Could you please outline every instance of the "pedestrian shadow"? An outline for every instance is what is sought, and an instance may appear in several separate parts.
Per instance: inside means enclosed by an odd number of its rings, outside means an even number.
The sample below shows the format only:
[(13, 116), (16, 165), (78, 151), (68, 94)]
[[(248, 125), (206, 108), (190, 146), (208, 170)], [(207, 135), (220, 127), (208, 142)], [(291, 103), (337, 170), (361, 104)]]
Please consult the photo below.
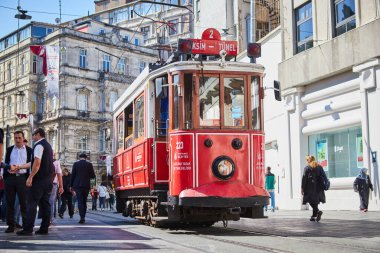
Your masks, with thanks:
[(360, 220), (350, 220), (328, 219), (323, 220), (320, 222), (313, 222), (303, 219), (272, 219), (265, 222), (252, 223), (248, 226), (244, 224), (235, 223), (227, 228), (226, 230), (219, 226), (216, 226), (208, 228), (201, 228), (191, 229), (191, 231), (172, 231), (168, 233), (177, 234), (189, 234), (194, 233), (200, 235), (227, 236), (247, 236), (247, 232), (254, 236), (271, 236), (294, 237), (322, 237), (345, 238), (379, 238), (380, 236), (379, 230), (380, 226), (380, 221)]
[(75, 252), (83, 250), (99, 251), (124, 250), (147, 250), (158, 249), (146, 243), (133, 243), (113, 242), (109, 242), (107, 239), (107, 243), (103, 242), (83, 243), (77, 244), (79, 243), (71, 242), (73, 243), (67, 242), (52, 243), (46, 242), (42, 243), (24, 242), (8, 242), (4, 241), (0, 242), (0, 249), (12, 250), (41, 251), (57, 251), (55, 250), (64, 251), (68, 251)]

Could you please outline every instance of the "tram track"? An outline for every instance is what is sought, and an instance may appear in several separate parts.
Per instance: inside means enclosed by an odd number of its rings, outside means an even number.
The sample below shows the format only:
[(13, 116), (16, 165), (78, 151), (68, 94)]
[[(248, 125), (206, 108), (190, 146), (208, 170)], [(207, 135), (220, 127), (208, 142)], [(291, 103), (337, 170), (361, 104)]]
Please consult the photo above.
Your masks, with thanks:
[[(174, 229), (169, 227), (168, 231), (179, 230), (183, 230), (190, 229), (195, 233), (191, 233), (191, 235), (207, 239), (213, 241), (234, 245), (246, 248), (253, 249), (262, 250), (266, 252), (277, 253), (293, 253), (298, 251), (292, 251), (288, 250), (280, 249), (273, 247), (266, 246), (232, 240), (228, 239), (220, 238), (210, 235), (210, 233), (221, 232), (229, 232), (241, 234), (252, 235), (267, 236), (269, 237), (280, 238), (284, 240), (289, 240), (319, 245), (322, 244), (342, 248), (353, 250), (353, 249), (362, 252), (377, 253), (378, 250), (370, 248), (365, 248), (358, 246), (342, 243), (330, 242), (318, 240), (313, 240), (297, 237), (292, 237), (284, 235), (280, 235), (275, 233), (271, 233), (261, 232), (252, 230), (237, 228), (226, 228), (217, 226), (213, 226), (208, 228), (176, 228)], [(100, 213), (90, 212), (92, 214), (116, 220), (121, 220), (131, 224), (142, 224), (138, 221), (130, 220), (126, 220), (125, 217), (115, 217)], [(202, 251), (203, 250), (192, 246), (192, 248)], [(173, 243), (178, 243), (172, 241), (164, 240)], [(108, 222), (102, 221), (106, 224)]]

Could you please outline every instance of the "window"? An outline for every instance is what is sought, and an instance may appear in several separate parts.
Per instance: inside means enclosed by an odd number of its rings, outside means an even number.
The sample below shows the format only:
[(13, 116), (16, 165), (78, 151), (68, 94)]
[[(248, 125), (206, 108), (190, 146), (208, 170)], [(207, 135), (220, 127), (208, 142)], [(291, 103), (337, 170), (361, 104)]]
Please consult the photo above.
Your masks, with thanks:
[(321, 133), (322, 134), (309, 135), (309, 153), (315, 156), (318, 162), (324, 169), (329, 178), (351, 177), (355, 177), (363, 166), (363, 144), (362, 131), (361, 127), (354, 127), (338, 131)]
[(356, 27), (355, 6), (355, 0), (335, 0), (335, 35), (338, 36)]
[(88, 151), (88, 136), (86, 135), (84, 135), (80, 137), (78, 141), (78, 145), (77, 149), (81, 152), (85, 152)]
[(296, 20), (296, 25), (297, 49), (297, 53), (301, 52), (312, 47), (313, 47), (313, 32), (312, 11), (312, 4), (313, 3), (309, 2), (308, 3), (296, 9), (296, 14), (295, 12)]
[(197, 0), (196, 3), (196, 7), (195, 5), (196, 10), (195, 12), (196, 14), (196, 21), (199, 21), (200, 19), (200, 0)]
[(166, 75), (162, 77), (160, 77), (155, 79), (155, 86), (156, 108), (155, 112), (156, 112), (155, 116), (156, 120), (156, 136), (158, 137), (162, 137), (167, 135), (167, 131), (168, 125), (167, 126), (169, 115), (169, 99), (168, 95), (169, 93), (167, 77)]
[(44, 113), (45, 111), (45, 98), (43, 95), (41, 98), (40, 111), (40, 113)]
[(252, 128), (255, 130), (260, 130), (261, 126), (260, 117), (260, 106), (259, 87), (259, 77), (252, 76), (251, 79), (251, 104), (252, 124)]
[(135, 111), (134, 116), (135, 114), (134, 121), (135, 119), (134, 130), (135, 130), (134, 134), (134, 138), (136, 139), (144, 136), (144, 96), (142, 96), (135, 100), (135, 108), (134, 106)]
[(142, 61), (139, 63), (139, 71), (140, 73), (145, 69), (146, 63)]
[(53, 150), (53, 151), (56, 150), (56, 132), (54, 131), (50, 131), (49, 133), (50, 139), (50, 143)]
[(173, 129), (178, 129), (179, 127), (179, 77), (178, 75), (174, 75), (173, 78), (173, 114), (174, 112), (173, 119)]
[(125, 58), (125, 75), (129, 75), (129, 59), (127, 58)]
[(220, 126), (220, 106), (219, 102), (220, 100), (219, 77), (200, 77), (199, 83), (199, 101), (200, 109), (199, 107), (200, 113), (200, 126)]
[(244, 78), (224, 78), (224, 126), (245, 126), (245, 111), (244, 102), (245, 98), (244, 89)]
[(117, 101), (118, 95), (116, 91), (112, 91), (110, 92), (109, 103), (109, 111), (112, 112), (113, 110), (113, 104)]
[(141, 30), (142, 34), (143, 32), (143, 37), (144, 43), (146, 43), (149, 37), (149, 34), (150, 30), (149, 26), (145, 26), (147, 27), (142, 27)]
[(26, 61), (24, 55), (21, 59), (21, 76), (24, 76), (25, 75)]
[(136, 38), (134, 40), (134, 45), (138, 46), (139, 44), (139, 40), (140, 39)]
[(176, 20), (169, 20), (168, 24), (169, 34), (170, 35), (174, 35), (178, 34), (178, 19), (174, 19)]
[(124, 36), (124, 40), (123, 38), (124, 42), (129, 42), (130, 40), (128, 35)]
[(79, 66), (80, 64), (80, 68), (86, 68), (87, 64), (87, 59), (86, 61), (87, 55), (87, 50), (83, 49), (80, 49), (80, 59), (79, 59), (80, 61)]
[(100, 152), (104, 152), (105, 150), (105, 132), (106, 134), (105, 130), (107, 129), (101, 129), (99, 132), (99, 150)]
[(105, 54), (103, 57), (103, 71), (106, 72), (110, 72), (110, 55)]
[(13, 110), (12, 106), (13, 108), (13, 103), (12, 98), (13, 97), (9, 96), (7, 101), (8, 103), (8, 110), (7, 114), (9, 114), (6, 116), (10, 117), (12, 114)]
[(121, 116), (117, 117), (117, 130), (118, 128), (117, 137), (117, 141), (118, 149), (123, 149), (124, 147), (124, 115), (119, 115)]
[(21, 96), (21, 113), (25, 113), (26, 103), (25, 105), (26, 101), (25, 96)]
[(8, 65), (7, 71), (7, 75), (8, 81), (12, 80), (12, 74), (13, 76), (12, 69), (12, 62), (9, 62)]
[(37, 56), (35, 55), (33, 55), (32, 69), (32, 73), (35, 74), (37, 74)]
[(44, 27), (32, 26), (31, 33), (33, 38), (34, 37), (39, 37), (37, 38), (45, 37), (47, 35), (47, 31), (46, 27)]
[(121, 59), (119, 59), (117, 67), (118, 71), (118, 74), (123, 74), (124, 76), (125, 72), (125, 59), (123, 58)]
[(55, 111), (57, 108), (57, 99), (56, 95), (53, 95), (52, 99), (51, 97), (51, 105), (52, 103), (51, 107), (52, 111)]
[(77, 109), (80, 111), (85, 111), (85, 113), (88, 109), (88, 95), (84, 93), (79, 93), (77, 97)]

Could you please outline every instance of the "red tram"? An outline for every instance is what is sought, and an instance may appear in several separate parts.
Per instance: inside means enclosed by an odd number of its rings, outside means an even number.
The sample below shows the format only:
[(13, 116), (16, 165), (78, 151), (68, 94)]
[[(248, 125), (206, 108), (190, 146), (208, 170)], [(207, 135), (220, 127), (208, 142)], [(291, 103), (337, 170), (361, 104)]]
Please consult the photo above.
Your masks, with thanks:
[[(259, 64), (225, 61), (224, 58), (234, 54), (232, 45), (220, 52), (221, 59), (208, 60), (203, 56), (202, 60), (195, 59), (186, 54), (180, 56), (185, 59), (158, 67), (151, 66), (145, 69), (114, 105), (114, 142), (116, 146), (114, 161), (114, 180), (117, 199), (117, 210), (125, 216), (133, 217), (152, 225), (167, 221), (177, 223), (187, 223), (209, 226), (218, 221), (237, 220), (241, 217), (263, 217), (263, 206), (268, 203), (269, 195), (264, 189), (264, 163), (263, 98), (262, 80), (264, 68)], [(204, 41), (180, 41), (179, 48), (192, 50), (192, 42), (205, 42)]]

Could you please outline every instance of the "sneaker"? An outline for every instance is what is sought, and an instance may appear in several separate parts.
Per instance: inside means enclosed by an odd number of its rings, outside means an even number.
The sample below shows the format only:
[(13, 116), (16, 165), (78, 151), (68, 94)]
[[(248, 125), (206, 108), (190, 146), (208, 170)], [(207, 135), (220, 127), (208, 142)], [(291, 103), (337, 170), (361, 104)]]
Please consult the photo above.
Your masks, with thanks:
[(40, 235), (47, 235), (48, 233), (49, 232), (44, 230), (38, 229), (40, 230), (35, 231), (35, 234)]
[(15, 231), (14, 227), (10, 226), (3, 232), (8, 233), (13, 233)]
[(318, 211), (316, 220), (318, 223), (321, 219), (321, 217), (323, 213), (322, 211)]
[(316, 221), (316, 217), (313, 217), (313, 215), (310, 219), (310, 221)]
[(15, 234), (22, 236), (29, 236), (33, 235), (33, 231), (21, 230), (19, 231)]

